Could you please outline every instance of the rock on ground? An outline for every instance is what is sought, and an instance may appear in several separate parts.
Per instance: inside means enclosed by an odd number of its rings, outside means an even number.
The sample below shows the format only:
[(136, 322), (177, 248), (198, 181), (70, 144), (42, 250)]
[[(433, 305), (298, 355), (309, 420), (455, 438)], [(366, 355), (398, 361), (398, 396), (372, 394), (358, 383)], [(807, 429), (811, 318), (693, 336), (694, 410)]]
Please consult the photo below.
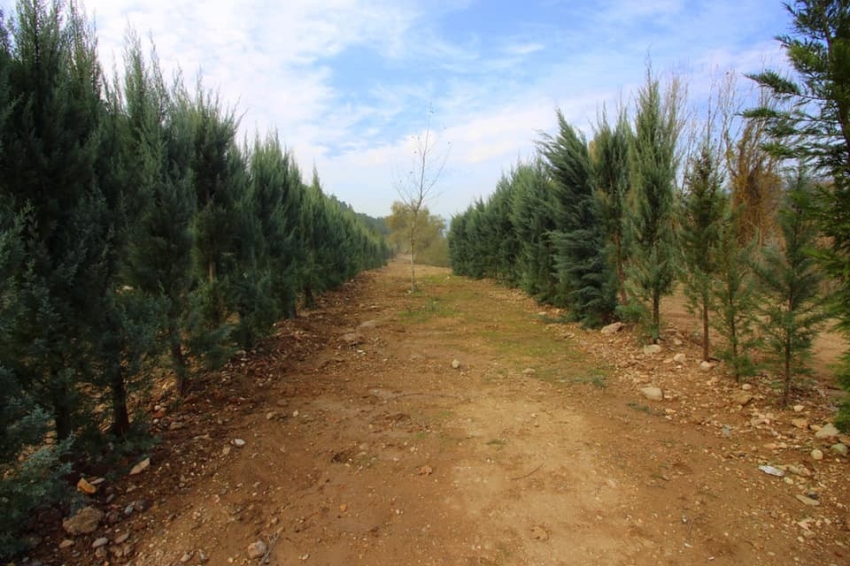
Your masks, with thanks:
[(103, 512), (93, 507), (88, 506), (82, 509), (72, 517), (63, 521), (63, 529), (70, 535), (80, 535), (93, 533), (98, 527), (104, 516)]
[(837, 437), (840, 433), (836, 427), (832, 423), (828, 423), (819, 430), (815, 435), (817, 439), (832, 438)]
[(266, 554), (267, 550), (267, 545), (262, 541), (257, 541), (248, 546), (247, 552), (250, 559), (257, 559), (262, 558)]
[(663, 400), (663, 394), (662, 390), (658, 387), (652, 386), (641, 388), (641, 393), (646, 399), (654, 401), (659, 401)]

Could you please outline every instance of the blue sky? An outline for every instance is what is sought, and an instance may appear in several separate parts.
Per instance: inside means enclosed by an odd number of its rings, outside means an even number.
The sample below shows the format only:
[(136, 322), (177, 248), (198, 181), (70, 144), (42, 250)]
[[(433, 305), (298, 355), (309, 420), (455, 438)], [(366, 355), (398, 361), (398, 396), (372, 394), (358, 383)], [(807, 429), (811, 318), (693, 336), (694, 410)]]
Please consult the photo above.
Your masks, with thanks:
[[(643, 80), (648, 55), (656, 71), (680, 73), (687, 81), (692, 105), (705, 101), (713, 78), (730, 70), (744, 73), (785, 64), (775, 36), (788, 30), (789, 20), (779, 0), (609, 0), (594, 2), (570, 0), (242, 0), (85, 0), (82, 5), (96, 21), (102, 60), (109, 69), (119, 60), (128, 23), (143, 35), (151, 34), (166, 72), (182, 68), (190, 83), (201, 68), (206, 86), (215, 88), (242, 113), (243, 136), (276, 128), (282, 141), (293, 150), (306, 175), (315, 163), (326, 191), (373, 216), (386, 215), (397, 196), (393, 181), (410, 165), (411, 137), (423, 132), (430, 107), (439, 145), (452, 148), (430, 209), (448, 218), (492, 191), (501, 173), (518, 160), (533, 155), (533, 144), (540, 131), (552, 131), (558, 106), (570, 122), (589, 133), (603, 103), (612, 108), (619, 100), (631, 106), (634, 93)], [(14, 2), (0, 0), (7, 13)]]

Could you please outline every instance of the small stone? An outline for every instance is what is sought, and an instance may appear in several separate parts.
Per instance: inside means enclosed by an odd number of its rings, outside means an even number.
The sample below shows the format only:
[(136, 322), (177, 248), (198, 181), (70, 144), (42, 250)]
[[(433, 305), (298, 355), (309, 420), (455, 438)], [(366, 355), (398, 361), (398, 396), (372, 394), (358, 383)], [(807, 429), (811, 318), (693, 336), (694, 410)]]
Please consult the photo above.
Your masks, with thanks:
[(135, 505), (132, 503), (125, 507), (124, 512), (125, 515), (128, 516), (132, 515), (132, 514), (135, 510)]
[(101, 538), (98, 538), (92, 543), (91, 548), (96, 549), (104, 546), (108, 544), (109, 542), (108, 538), (104, 537), (99, 537)]
[(452, 361), (451, 366), (454, 369), (459, 369), (461, 366), (461, 362), (458, 360), (456, 359)]
[(840, 433), (836, 427), (832, 423), (828, 423), (820, 429), (814, 436), (819, 439), (832, 438), (837, 437)]
[(116, 544), (122, 544), (128, 540), (130, 535), (130, 533), (128, 532), (124, 532), (116, 537), (114, 540), (115, 545)]
[(342, 336), (342, 340), (349, 346), (355, 346), (360, 344), (363, 338), (357, 333), (347, 333)]
[(170, 423), (169, 428), (170, 431), (174, 431), (179, 430), (185, 427), (185, 423), (175, 421)]
[(543, 527), (539, 526), (532, 527), (531, 533), (533, 538), (542, 542), (549, 540), (549, 535), (547, 531)]
[(232, 443), (235, 447), (240, 448), (244, 447), (246, 445), (246, 441), (240, 438), (236, 438), (232, 440)]
[(754, 397), (752, 394), (745, 392), (739, 392), (732, 396), (731, 402), (735, 405), (745, 406), (752, 401)]
[(714, 365), (710, 362), (706, 361), (702, 361), (700, 364), (700, 370), (705, 372), (710, 371), (713, 369)]
[(662, 390), (658, 387), (652, 386), (641, 388), (641, 393), (646, 399), (654, 401), (663, 401), (663, 394)]
[(800, 418), (798, 419), (793, 419), (791, 422), (794, 427), (801, 429), (807, 429), (809, 425), (808, 419)]
[(103, 512), (93, 507), (85, 507), (72, 517), (63, 521), (63, 529), (70, 535), (92, 534), (97, 529), (104, 516)]
[(250, 559), (257, 559), (262, 558), (266, 554), (267, 550), (267, 545), (262, 541), (257, 541), (248, 546), (247, 552)]
[(129, 475), (137, 475), (147, 470), (150, 466), (150, 458), (146, 458), (134, 466), (129, 473)]
[(340, 512), (345, 513), (348, 509), (348, 505), (346, 504), (340, 504), (339, 507)]
[(749, 391), (752, 389), (752, 385), (747, 383), (746, 383), (742, 385), (741, 388), (744, 391)]
[(433, 469), (431, 466), (427, 465), (423, 465), (417, 471), (418, 475), (430, 475), (433, 473)]
[(623, 329), (624, 325), (622, 322), (615, 322), (603, 327), (600, 332), (603, 334), (609, 335), (614, 334), (619, 332)]
[(657, 344), (651, 344), (643, 347), (643, 351), (644, 355), (654, 355), (660, 353), (662, 350), (661, 346)]
[(76, 485), (78, 491), (85, 494), (90, 495), (94, 495), (97, 491), (97, 487), (88, 482), (85, 478), (80, 478)]
[(684, 364), (686, 361), (686, 355), (683, 353), (679, 353), (674, 356), (673, 359), (674, 362), (680, 365)]
[(805, 407), (803, 406), (805, 405), (798, 404), (793, 407), (794, 412), (799, 413), (803, 411)]
[(191, 560), (193, 556), (193, 552), (185, 552), (181, 558), (180, 557), (180, 562), (183, 563), (187, 563)]
[(275, 419), (277, 417), (277, 413), (275, 411), (271, 411), (266, 414), (266, 419), (270, 421)]
[(65, 539), (59, 544), (59, 548), (62, 549), (68, 548), (74, 545), (75, 541), (71, 539)]
[(525, 368), (522, 373), (526, 376), (532, 376), (536, 374), (536, 370), (533, 368)]
[(841, 443), (836, 443), (831, 446), (830, 450), (835, 453), (844, 456), (848, 456), (848, 447)]
[(811, 456), (814, 460), (818, 461), (823, 460), (824, 456), (823, 452), (819, 449), (815, 449), (811, 451)]
[(229, 455), (231, 451), (231, 447), (230, 446), (226, 446), (222, 448), (222, 455), (225, 456)]
[(797, 494), (795, 498), (805, 505), (810, 506), (819, 506), (820, 502), (817, 500), (806, 496), (801, 494)]

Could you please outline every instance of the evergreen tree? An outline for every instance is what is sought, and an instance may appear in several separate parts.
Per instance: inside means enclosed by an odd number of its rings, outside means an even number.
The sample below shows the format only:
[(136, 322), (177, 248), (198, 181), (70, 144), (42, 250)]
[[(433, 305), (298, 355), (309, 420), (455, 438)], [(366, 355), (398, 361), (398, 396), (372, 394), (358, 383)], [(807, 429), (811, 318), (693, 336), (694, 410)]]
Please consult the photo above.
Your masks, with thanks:
[(627, 304), (629, 299), (626, 289), (626, 267), (628, 263), (627, 220), (628, 204), (631, 187), (629, 157), (629, 149), (632, 143), (632, 133), (625, 110), (620, 112), (616, 124), (612, 127), (604, 113), (598, 126), (593, 142), (592, 156), (598, 190), (599, 213), (604, 227), (609, 263), (616, 275), (618, 302), (623, 305)]
[(559, 131), (557, 137), (545, 136), (538, 145), (553, 180), (555, 209), (555, 228), (550, 234), (555, 250), (554, 264), (565, 291), (565, 303), (573, 318), (589, 326), (596, 326), (611, 318), (616, 304), (616, 287), (607, 262), (603, 224), (596, 196), (592, 164), (586, 141), (565, 119), (560, 109), (557, 113)]
[(697, 154), (692, 157), (685, 178), (685, 188), (681, 204), (679, 242), (682, 255), (682, 279), (690, 311), (698, 313), (702, 324), (702, 358), (707, 361), (710, 357), (710, 322), (712, 281), (717, 270), (718, 247), (726, 203), (726, 198), (721, 186), (722, 178), (717, 158), (709, 140), (704, 140)]
[(811, 214), (811, 183), (801, 168), (788, 182), (790, 186), (786, 196), (786, 204), (780, 209), (778, 222), (783, 244), (775, 243), (765, 248), (762, 261), (753, 266), (764, 297), (760, 300), (761, 328), (772, 364), (779, 373), (783, 385), (781, 404), (787, 406), (794, 377), (808, 373), (807, 361), (810, 357), (814, 338), (829, 314), (824, 308), (821, 290), (822, 276), (813, 254), (819, 232)]
[(676, 83), (663, 95), (657, 79), (647, 70), (646, 84), (639, 90), (635, 123), (635, 135), (631, 151), (633, 189), (629, 225), (632, 245), (629, 275), (637, 298), (650, 304), (651, 314), (650, 332), (653, 340), (660, 339), (660, 299), (671, 292), (675, 274), (673, 209), (677, 164), (676, 150), (680, 128), (679, 117), (680, 93)]
[(91, 348), (99, 303), (106, 281), (104, 255), (110, 244), (105, 221), (108, 210), (96, 183), (95, 164), (99, 142), (101, 107), (101, 81), (92, 38), (81, 15), (73, 9), (63, 11), (62, 6), (38, 1), (23, 1), (18, 4), (18, 16), (12, 28), (9, 73), (9, 95), (14, 102), (2, 133), (2, 195), (13, 217), (23, 220), (24, 269), (17, 273), (22, 320), (8, 346), (10, 356), (20, 361), (15, 373), (39, 405), (51, 411), (58, 439), (68, 439), (83, 421), (78, 416), (83, 404), (79, 385), (92, 382), (93, 373)]
[(755, 240), (746, 246), (739, 244), (735, 211), (728, 209), (720, 225), (716, 261), (716, 274), (712, 282), (711, 299), (712, 325), (724, 339), (725, 346), (719, 353), (719, 357), (727, 362), (736, 381), (754, 372), (755, 367), (750, 352), (759, 344), (755, 333), (756, 289), (751, 267)]
[(542, 302), (550, 302), (556, 299), (558, 288), (553, 257), (553, 247), (550, 234), (556, 227), (553, 212), (554, 206), (552, 181), (540, 160), (535, 162), (519, 164), (512, 172), (512, 182), (515, 187), (510, 219), (520, 245), (518, 258), (519, 280), (520, 288), (531, 296)]
[[(850, 279), (846, 278), (847, 265), (850, 260), (850, 71), (850, 4), (841, 0), (797, 0), (785, 4), (791, 18), (791, 32), (778, 37), (797, 76), (797, 81), (786, 78), (772, 70), (750, 76), (790, 108), (779, 108), (763, 106), (748, 112), (748, 116), (766, 121), (775, 142), (770, 147), (774, 155), (801, 160), (811, 167), (814, 174), (828, 176), (832, 183), (826, 183), (817, 199), (819, 225), (824, 235), (829, 239), (830, 247), (820, 252), (825, 273), (836, 281), (833, 296), (833, 315), (837, 318), (839, 331), (850, 337)], [(844, 356), (838, 381), (850, 391), (850, 354)], [(839, 424), (850, 431), (850, 401), (843, 406)]]
[(247, 183), (244, 158), (235, 140), (238, 124), (234, 111), (223, 109), (218, 96), (205, 90), (199, 80), (196, 94), (188, 106), (192, 137), (191, 177), (195, 192), (196, 211), (192, 223), (193, 251), (196, 285), (191, 297), (189, 326), (191, 352), (209, 368), (219, 367), (227, 358), (231, 350), (230, 338), (234, 328), (232, 316), (238, 312), (236, 286), (241, 259), (238, 246), (238, 238), (243, 232), (245, 219), (240, 205)]

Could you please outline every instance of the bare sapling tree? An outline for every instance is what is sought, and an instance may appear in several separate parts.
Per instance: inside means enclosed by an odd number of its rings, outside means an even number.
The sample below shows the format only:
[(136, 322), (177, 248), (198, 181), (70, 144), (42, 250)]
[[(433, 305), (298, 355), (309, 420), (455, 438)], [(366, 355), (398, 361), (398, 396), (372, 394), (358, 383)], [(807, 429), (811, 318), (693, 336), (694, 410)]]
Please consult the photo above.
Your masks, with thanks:
[(450, 142), (441, 145), (438, 135), (432, 127), (433, 106), (429, 105), (428, 115), (424, 132), (412, 137), (413, 148), (410, 167), (405, 175), (396, 175), (395, 188), (409, 216), (408, 229), (408, 238), (411, 273), (411, 292), (416, 291), (415, 263), (420, 225), (422, 220), (422, 214), (428, 203), (437, 197), (436, 187), (441, 177), (449, 156)]

